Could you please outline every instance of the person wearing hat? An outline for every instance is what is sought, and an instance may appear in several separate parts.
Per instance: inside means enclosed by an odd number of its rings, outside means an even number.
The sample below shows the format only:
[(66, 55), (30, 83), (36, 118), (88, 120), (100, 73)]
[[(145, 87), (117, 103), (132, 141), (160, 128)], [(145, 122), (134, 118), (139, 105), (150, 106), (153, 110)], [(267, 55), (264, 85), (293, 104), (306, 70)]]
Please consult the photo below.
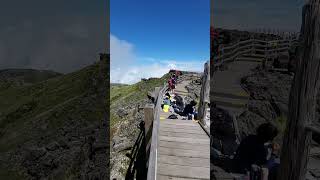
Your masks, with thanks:
[(170, 103), (171, 105), (170, 100), (168, 96), (166, 96), (163, 103), (163, 110), (164, 112), (168, 112), (170, 108)]

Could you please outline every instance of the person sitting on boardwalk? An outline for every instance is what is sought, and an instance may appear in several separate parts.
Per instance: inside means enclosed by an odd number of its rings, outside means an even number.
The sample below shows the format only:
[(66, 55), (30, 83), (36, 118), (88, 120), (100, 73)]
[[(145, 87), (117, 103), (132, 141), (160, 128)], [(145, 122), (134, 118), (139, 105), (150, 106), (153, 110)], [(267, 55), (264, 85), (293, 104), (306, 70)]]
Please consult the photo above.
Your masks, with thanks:
[(169, 98), (170, 97), (166, 96), (163, 102), (163, 110), (164, 112), (168, 112), (170, 108), (171, 103)]
[(258, 127), (256, 131), (256, 135), (250, 135), (243, 139), (238, 148), (235, 156), (233, 160), (233, 162), (234, 166), (233, 171), (237, 173), (241, 173), (245, 174), (246, 172), (251, 170), (252, 165), (263, 166), (264, 166), (268, 167), (269, 171), (273, 171), (275, 167), (276, 161), (275, 163), (274, 159), (269, 159), (272, 161), (268, 161), (268, 150), (265, 144), (272, 141), (277, 135), (278, 131), (276, 127), (270, 123), (264, 123)]
[(195, 107), (197, 103), (193, 100), (191, 102), (184, 107), (183, 111), (179, 110), (181, 109), (175, 108), (174, 107), (174, 111), (178, 114), (182, 116), (187, 116), (188, 118), (188, 120), (193, 120), (197, 118), (197, 112), (195, 111)]
[(169, 92), (168, 92), (164, 95), (170, 98), (169, 99), (171, 103), (171, 106), (175, 101), (175, 100), (172, 94), (171, 96)]

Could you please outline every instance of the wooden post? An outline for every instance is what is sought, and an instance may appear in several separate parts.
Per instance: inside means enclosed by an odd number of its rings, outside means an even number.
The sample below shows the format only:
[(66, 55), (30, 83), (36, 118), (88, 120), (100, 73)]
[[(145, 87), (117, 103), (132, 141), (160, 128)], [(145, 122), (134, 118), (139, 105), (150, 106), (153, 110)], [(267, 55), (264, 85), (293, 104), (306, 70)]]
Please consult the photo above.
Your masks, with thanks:
[(287, 124), (284, 136), (283, 145), (281, 156), (281, 168), (278, 179), (285, 180), (304, 180), (307, 168), (308, 157), (312, 135), (310, 131), (306, 130), (306, 128), (315, 118), (316, 95), (319, 88), (320, 64), (320, 9), (319, 0), (309, 0), (303, 9), (301, 32), (302, 37), (298, 55), (299, 59), (295, 75), (290, 94), (289, 103), (289, 111)]
[(146, 104), (144, 108), (144, 120), (145, 132), (146, 148), (147, 156), (148, 158), (148, 154), (150, 147), (152, 134), (152, 130), (154, 118), (154, 104)]
[(207, 106), (207, 105), (210, 101), (209, 97), (210, 87), (210, 67), (208, 61), (204, 66), (204, 73), (202, 79), (202, 85), (200, 95), (200, 100), (198, 110), (198, 118), (203, 125), (205, 125), (206, 124), (204, 120), (206, 116)]

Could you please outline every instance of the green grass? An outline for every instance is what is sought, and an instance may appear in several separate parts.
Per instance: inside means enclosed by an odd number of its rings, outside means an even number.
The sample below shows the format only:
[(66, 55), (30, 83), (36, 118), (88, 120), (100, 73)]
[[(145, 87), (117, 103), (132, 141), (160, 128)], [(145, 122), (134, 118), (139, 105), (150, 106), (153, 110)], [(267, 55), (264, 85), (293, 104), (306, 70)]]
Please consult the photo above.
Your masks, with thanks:
[[(91, 88), (92, 78), (96, 76), (98, 69), (98, 63), (80, 70), (76, 72), (54, 78), (27, 86), (15, 87), (11, 87), (3, 91), (0, 91), (0, 107), (1, 111), (0, 118), (0, 152), (6, 151), (15, 147), (29, 138), (26, 134), (29, 134), (27, 125), (31, 123), (37, 116), (44, 114), (46, 119), (49, 121), (50, 131), (53, 131), (64, 123), (67, 119), (62, 117), (76, 113), (83, 118), (92, 119), (98, 119), (98, 117), (102, 117), (102, 113), (99, 109), (97, 112), (91, 112), (83, 111), (77, 112), (78, 103), (78, 99)], [(55, 109), (60, 109), (60, 113), (59, 111), (54, 114), (50, 111)], [(68, 108), (61, 108), (65, 106)]]
[(116, 115), (116, 110), (120, 107), (124, 107), (130, 104), (136, 104), (142, 101), (147, 98), (147, 95), (148, 91), (152, 91), (157, 87), (162, 87), (167, 80), (169, 78), (170, 74), (165, 74), (164, 76), (160, 78), (152, 79), (145, 81), (141, 81), (135, 84), (131, 85), (114, 85), (110, 87), (110, 100), (111, 104), (110, 108), (110, 112), (111, 122), (110, 120), (111, 129), (119, 122), (126, 119), (121, 119), (120, 117)]

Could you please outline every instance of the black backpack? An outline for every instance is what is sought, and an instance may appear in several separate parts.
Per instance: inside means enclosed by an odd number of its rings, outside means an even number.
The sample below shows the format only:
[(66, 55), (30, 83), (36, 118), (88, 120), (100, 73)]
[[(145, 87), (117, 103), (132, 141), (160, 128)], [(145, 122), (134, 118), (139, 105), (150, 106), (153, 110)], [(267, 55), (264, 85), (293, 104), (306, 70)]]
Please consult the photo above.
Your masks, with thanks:
[(172, 114), (167, 118), (170, 119), (178, 119), (177, 115), (173, 114)]

